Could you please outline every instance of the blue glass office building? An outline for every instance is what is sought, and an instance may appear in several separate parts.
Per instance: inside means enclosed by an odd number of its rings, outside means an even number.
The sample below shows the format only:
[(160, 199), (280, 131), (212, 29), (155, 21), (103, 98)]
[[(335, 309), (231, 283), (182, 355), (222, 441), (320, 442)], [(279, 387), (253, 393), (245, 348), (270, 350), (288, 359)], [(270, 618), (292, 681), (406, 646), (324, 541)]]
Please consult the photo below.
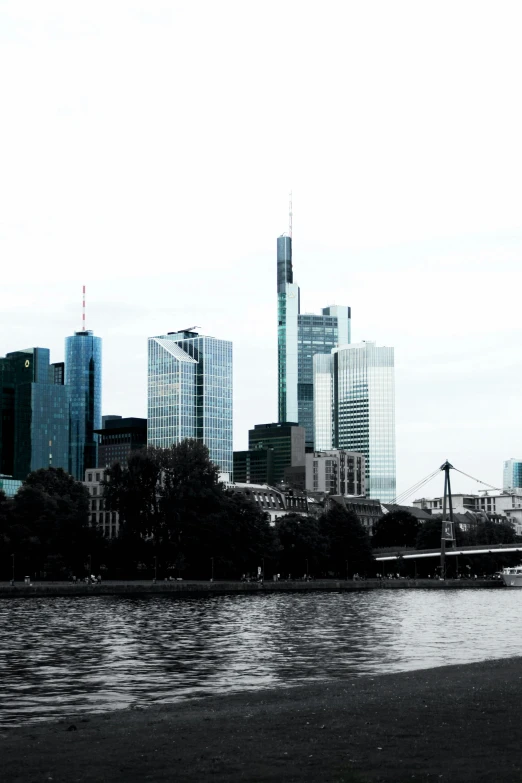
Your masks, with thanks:
[(232, 475), (233, 469), (232, 351), (232, 342), (201, 335), (189, 330), (148, 338), (148, 444), (165, 449), (186, 438), (194, 438), (203, 442), (208, 447), (210, 459), (218, 466), (220, 472)]
[(351, 343), (351, 308), (344, 306), (332, 306), (323, 308), (321, 314), (300, 314), (300, 289), (293, 281), (292, 248), (292, 237), (283, 235), (277, 239), (278, 340), (278, 416), (280, 422), (294, 421), (305, 428), (307, 450), (314, 450), (314, 412), (313, 355), (329, 353), (334, 347)]
[(98, 436), (94, 431), (101, 429), (102, 379), (102, 340), (89, 330), (82, 330), (67, 338), (65, 344), (65, 382), (69, 392), (69, 426), (70, 432), (69, 455), (69, 471), (77, 480), (84, 480), (85, 469), (97, 467), (97, 457)]
[(323, 448), (343, 449), (363, 454), (366, 459), (366, 492), (368, 497), (390, 503), (396, 498), (395, 413), (394, 372), (394, 348), (380, 347), (371, 341), (358, 344), (340, 346), (327, 355), (317, 355), (314, 360), (315, 378), (314, 398), (316, 407), (315, 440)]
[(68, 390), (55, 375), (54, 366), (49, 364), (49, 350), (45, 348), (32, 348), (10, 353), (0, 360), (0, 473), (18, 480), (24, 480), (30, 472), (51, 465), (68, 469), (69, 419), (68, 412)]
[(522, 488), (522, 459), (512, 458), (503, 462), (503, 490), (508, 491)]

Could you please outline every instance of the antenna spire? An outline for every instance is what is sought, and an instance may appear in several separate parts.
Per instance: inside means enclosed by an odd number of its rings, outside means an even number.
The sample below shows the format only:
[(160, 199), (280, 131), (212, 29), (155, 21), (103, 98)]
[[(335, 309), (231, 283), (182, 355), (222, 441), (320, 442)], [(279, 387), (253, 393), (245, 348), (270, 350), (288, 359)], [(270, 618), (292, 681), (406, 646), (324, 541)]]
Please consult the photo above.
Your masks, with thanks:
[(293, 215), (292, 208), (292, 192), (290, 192), (289, 197), (289, 235), (291, 239), (292, 237), (292, 219)]
[(82, 331), (85, 331), (86, 327), (86, 289), (85, 285), (83, 285), (83, 289), (82, 316)]

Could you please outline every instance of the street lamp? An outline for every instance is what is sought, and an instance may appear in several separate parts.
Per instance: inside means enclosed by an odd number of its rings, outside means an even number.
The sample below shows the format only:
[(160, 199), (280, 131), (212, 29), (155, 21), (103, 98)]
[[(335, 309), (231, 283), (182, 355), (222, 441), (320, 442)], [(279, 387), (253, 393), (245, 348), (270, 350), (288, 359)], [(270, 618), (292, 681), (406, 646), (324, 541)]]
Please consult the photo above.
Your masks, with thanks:
[(306, 578), (308, 582), (309, 572), (309, 568), (308, 557), (306, 560)]
[(11, 556), (12, 558), (12, 582), (14, 585), (15, 577), (15, 555), (13, 552)]
[(154, 582), (158, 581), (157, 580), (157, 556), (154, 556)]
[(211, 580), (213, 583), (214, 579), (214, 557), (211, 557)]
[(92, 570), (92, 557), (90, 553), (88, 556), (88, 575), (89, 581), (90, 581)]
[(262, 580), (264, 583), (265, 573), (265, 559), (263, 556), (262, 561)]

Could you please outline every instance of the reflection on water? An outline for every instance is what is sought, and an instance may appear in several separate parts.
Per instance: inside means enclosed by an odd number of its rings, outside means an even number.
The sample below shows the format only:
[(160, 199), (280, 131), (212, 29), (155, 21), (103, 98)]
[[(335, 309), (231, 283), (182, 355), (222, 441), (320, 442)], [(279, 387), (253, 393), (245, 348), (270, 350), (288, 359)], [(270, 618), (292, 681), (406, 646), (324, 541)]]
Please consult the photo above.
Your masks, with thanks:
[(0, 726), (83, 712), (91, 712), (247, 689), (414, 669), (522, 654), (522, 590), (402, 591), (331, 593), (244, 595), (181, 599), (161, 596), (135, 599), (118, 597), (13, 599), (0, 602)]

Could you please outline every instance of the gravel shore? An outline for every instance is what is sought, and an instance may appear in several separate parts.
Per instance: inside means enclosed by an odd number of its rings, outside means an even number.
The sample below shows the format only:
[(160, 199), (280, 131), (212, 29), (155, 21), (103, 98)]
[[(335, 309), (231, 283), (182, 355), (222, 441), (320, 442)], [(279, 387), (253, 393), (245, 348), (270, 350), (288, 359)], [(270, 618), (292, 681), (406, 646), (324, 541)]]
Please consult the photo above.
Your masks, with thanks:
[(205, 698), (178, 704), (113, 712), (0, 731), (0, 778), (3, 783), (73, 783), (137, 783), (143, 781), (174, 781), (182, 783), (257, 781), (342, 783), (432, 781), (447, 783), (520, 783), (522, 779), (522, 657), (495, 661), (309, 685)]

